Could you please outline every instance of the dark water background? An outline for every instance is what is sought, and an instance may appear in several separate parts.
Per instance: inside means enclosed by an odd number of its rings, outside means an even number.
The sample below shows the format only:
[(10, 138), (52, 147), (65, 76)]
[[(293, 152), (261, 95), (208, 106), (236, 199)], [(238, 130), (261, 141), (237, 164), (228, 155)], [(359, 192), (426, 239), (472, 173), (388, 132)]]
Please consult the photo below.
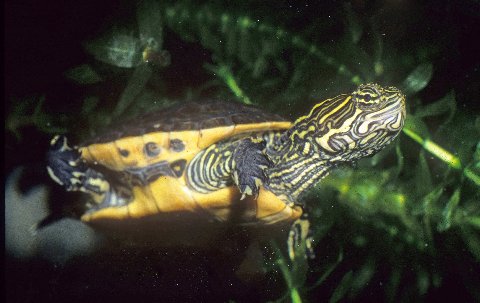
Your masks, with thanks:
[[(50, 213), (56, 214), (48, 224), (59, 224), (53, 229), (42, 232), (34, 244), (19, 233), (19, 245), (29, 244), (36, 249), (7, 247), (5, 261), (5, 293), (8, 302), (58, 302), (141, 301), (164, 302), (170, 301), (223, 302), (230, 300), (250, 302), (276, 300), (289, 292), (279, 269), (242, 281), (235, 273), (246, 254), (249, 238), (237, 229), (228, 226), (212, 246), (205, 248), (168, 248), (145, 241), (133, 244), (105, 238), (74, 220), (61, 222), (62, 217), (76, 218), (79, 209), (51, 203), (45, 206), (45, 200), (75, 200), (78, 196), (66, 194), (49, 179), (44, 167), (44, 156), (55, 126), (77, 139), (83, 139), (91, 135), (89, 127), (103, 123), (101, 114), (89, 122), (90, 111), (81, 116), (87, 96), (97, 96), (106, 112), (111, 112), (132, 76), (132, 70), (99, 64), (82, 46), (83, 42), (98, 38), (100, 30), (115, 22), (131, 24), (137, 2), (119, 1), (68, 1), (44, 2), (23, 0), (5, 2), (5, 150), (6, 202), (25, 201), (42, 206), (19, 209), (11, 219), (37, 222)], [(204, 6), (212, 8), (213, 18), (222, 12), (237, 16), (248, 16), (253, 20), (285, 29), (304, 38), (364, 78), (396, 86), (417, 66), (427, 63), (434, 68), (431, 76), (417, 79), (428, 83), (411, 98), (410, 109), (433, 104), (451, 91), (455, 91), (456, 109), (459, 128), (450, 133), (460, 137), (465, 129), (465, 149), (470, 152), (468, 161), (474, 161), (475, 140), (479, 139), (480, 69), (480, 5), (475, 1), (428, 1), (421, 3), (414, 1), (334, 1), (323, 4), (293, 1), (241, 1), (211, 1), (203, 4), (180, 2), (193, 11)], [(339, 284), (355, 290), (355, 283), (348, 284), (349, 273), (374, 268), (373, 272), (358, 290), (339, 298), (344, 300), (373, 301), (440, 301), (449, 298), (464, 302), (479, 300), (478, 243), (456, 234), (462, 227), (433, 235), (432, 242), (438, 244), (433, 252), (405, 249), (407, 256), (396, 260), (393, 252), (378, 252), (384, 246), (376, 244), (364, 246), (355, 242), (355, 231), (370, 234), (367, 238), (382, 238), (385, 234), (363, 222), (343, 218), (331, 225), (304, 284), (313, 284), (322, 273), (324, 265), (337, 259), (339, 246), (343, 249), (343, 261), (321, 286), (302, 292), (302, 301), (329, 301)], [(167, 99), (176, 101), (185, 99), (190, 89), (194, 98), (236, 98), (217, 78), (213, 86), (208, 86), (214, 77), (204, 64), (215, 64), (215, 47), (210, 49), (194, 38), (190, 39), (173, 25), (165, 26), (162, 47), (170, 53), (171, 63), (155, 67), (147, 89)], [(292, 75), (298, 61), (287, 47), (285, 53), (274, 52), (271, 59), (289, 62), (284, 70), (272, 68), (242, 83), (250, 98), (266, 108), (294, 118), (309, 108), (309, 102), (352, 90), (351, 77), (338, 74), (331, 65), (311, 65), (312, 74), (318, 74), (319, 84), (313, 86), (306, 77), (291, 98), (280, 90), (287, 82), (262, 91), (254, 86), (282, 74)], [(448, 184), (435, 174), (449, 169), (428, 157), (434, 184), (445, 184), (447, 194), (461, 187), (463, 203), (474, 219), (479, 217), (478, 203), (467, 203), (478, 198), (478, 186), (445, 172), (445, 179), (456, 179)], [(371, 77), (372, 69), (351, 66), (355, 56), (363, 58), (375, 48), (369, 39), (375, 36), (374, 29), (384, 37), (385, 72)], [(69, 70), (87, 62), (107, 81), (88, 85), (73, 81), (64, 75)], [(442, 116), (426, 115), (425, 122), (432, 134), (438, 127), (445, 131), (435, 139), (454, 151), (456, 141), (449, 142)], [(364, 26), (358, 49), (345, 50), (345, 33), (356, 29), (351, 20)], [(22, 115), (30, 117), (42, 95), (46, 98), (40, 110), (46, 115), (11, 128), (12, 119), (19, 122)], [(420, 149), (410, 142), (405, 157), (413, 162)], [(386, 287), (396, 274), (401, 276), (395, 293)], [(39, 185), (47, 186), (50, 196), (43, 192), (30, 192)], [(235, 72), (243, 67), (240, 59), (229, 67)], [(12, 180), (12, 175), (18, 167), (24, 167), (21, 176)], [(264, 253), (267, 260), (276, 258), (271, 249)], [(386, 221), (396, 227), (397, 219), (392, 216)], [(361, 227), (341, 228), (353, 222)], [(352, 12), (356, 17), (349, 20), (346, 12)], [(376, 265), (362, 267), (356, 260), (369, 264)], [(349, 214), (345, 204), (341, 213)], [(228, 249), (217, 249), (215, 243)], [(400, 237), (394, 241), (410, 241)], [(366, 64), (360, 58), (357, 65)], [(414, 259), (415, 266), (407, 266)], [(428, 281), (424, 289), (421, 281)]]

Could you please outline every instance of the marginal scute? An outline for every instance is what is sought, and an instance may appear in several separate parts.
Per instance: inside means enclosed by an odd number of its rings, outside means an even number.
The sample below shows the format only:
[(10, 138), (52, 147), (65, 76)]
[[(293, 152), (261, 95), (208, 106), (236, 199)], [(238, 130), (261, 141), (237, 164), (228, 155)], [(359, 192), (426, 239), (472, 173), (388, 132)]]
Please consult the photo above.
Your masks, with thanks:
[(213, 128), (205, 129), (201, 129), (199, 132), (199, 137), (197, 146), (200, 150), (206, 148), (212, 144), (212, 142), (217, 142), (224, 138), (229, 138), (234, 131), (235, 127), (236, 126), (232, 125), (230, 126), (225, 126)]
[(117, 125), (112, 125), (109, 129), (90, 140), (85, 143), (84, 146), (96, 143), (104, 143), (127, 137), (141, 136), (149, 133), (160, 132), (177, 132), (191, 130), (201, 130), (211, 128), (260, 123), (267, 121), (288, 121), (279, 115), (265, 112), (261, 109), (234, 102), (212, 101), (206, 102), (193, 102), (180, 104), (169, 108), (154, 112), (144, 114), (130, 121), (119, 121)]

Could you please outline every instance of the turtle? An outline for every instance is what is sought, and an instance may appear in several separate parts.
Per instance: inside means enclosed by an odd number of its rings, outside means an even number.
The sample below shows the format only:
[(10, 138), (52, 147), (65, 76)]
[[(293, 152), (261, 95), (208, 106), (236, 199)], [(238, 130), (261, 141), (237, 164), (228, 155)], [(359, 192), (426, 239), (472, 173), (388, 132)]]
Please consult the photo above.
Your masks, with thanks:
[(211, 101), (207, 102), (191, 102), (143, 115), (129, 122), (122, 122), (96, 137), (77, 146), (70, 147), (65, 136), (57, 135), (51, 140), (47, 158), (47, 169), (52, 179), (69, 191), (80, 191), (88, 194), (92, 202), (81, 217), (82, 221), (90, 223), (106, 220), (115, 222), (127, 219), (133, 220), (182, 212), (192, 213), (208, 220), (231, 221), (239, 224), (270, 225), (281, 223), (289, 225), (288, 248), (290, 257), (294, 258), (294, 247), (302, 240), (311, 251), (308, 233), (308, 219), (300, 196), (329, 174), (332, 169), (343, 163), (351, 163), (379, 152), (397, 137), (403, 126), (406, 114), (405, 97), (398, 88), (369, 83), (360, 85), (351, 93), (344, 94), (316, 103), (307, 114), (292, 122), (278, 115), (236, 102)]

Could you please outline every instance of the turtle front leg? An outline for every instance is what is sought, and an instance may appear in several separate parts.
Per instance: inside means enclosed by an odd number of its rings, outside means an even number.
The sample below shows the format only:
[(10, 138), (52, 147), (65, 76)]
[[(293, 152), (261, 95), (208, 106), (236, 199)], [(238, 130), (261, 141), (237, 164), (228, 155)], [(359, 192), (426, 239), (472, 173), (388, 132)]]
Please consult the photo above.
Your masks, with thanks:
[(48, 163), (47, 170), (51, 178), (57, 183), (61, 185), (68, 191), (81, 191), (90, 194), (95, 202), (99, 204), (105, 201), (112, 191), (109, 183), (101, 173), (87, 166), (81, 158), (80, 152), (76, 149), (68, 146), (66, 136), (55, 136), (50, 143), (50, 149), (47, 155), (47, 159)]
[(238, 140), (222, 142), (212, 145), (198, 154), (191, 162), (187, 168), (187, 179), (189, 186), (197, 192), (208, 193), (229, 186), (235, 183), (242, 195), (242, 199), (249, 195), (257, 196), (261, 185), (266, 183), (267, 177), (264, 170), (272, 165), (264, 152), (265, 148), (265, 141), (261, 138), (246, 138)]
[(261, 186), (266, 183), (268, 178), (265, 173), (265, 169), (270, 168), (272, 164), (264, 152), (265, 148), (265, 142), (261, 140), (257, 140), (248, 138), (240, 141), (236, 147), (233, 154), (233, 165), (232, 176), (235, 183), (238, 187), (242, 195), (241, 199), (244, 199), (248, 195), (258, 196), (258, 193)]

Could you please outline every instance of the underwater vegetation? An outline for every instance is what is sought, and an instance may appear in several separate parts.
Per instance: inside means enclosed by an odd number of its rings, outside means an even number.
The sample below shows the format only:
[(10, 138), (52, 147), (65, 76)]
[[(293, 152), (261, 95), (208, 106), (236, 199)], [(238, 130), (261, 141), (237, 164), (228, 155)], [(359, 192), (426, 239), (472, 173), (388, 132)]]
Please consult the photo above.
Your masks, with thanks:
[[(109, 124), (176, 103), (202, 99), (225, 99), (254, 105), (293, 119), (306, 111), (313, 102), (353, 90), (358, 84), (372, 82), (399, 87), (407, 97), (407, 119), (402, 134), (387, 148), (372, 158), (361, 160), (352, 167), (342, 167), (323, 180), (301, 200), (310, 212), (316, 258), (309, 261), (300, 253), (291, 261), (281, 247), (284, 243), (272, 242), (263, 266), (269, 279), (278, 286), (271, 290), (258, 290), (257, 301), (300, 302), (378, 301), (401, 302), (438, 300), (453, 292), (452, 298), (462, 301), (480, 301), (480, 107), (479, 46), (468, 45), (475, 57), (462, 57), (467, 39), (459, 36), (468, 31), (473, 38), (480, 28), (479, 5), (472, 0), (459, 4), (447, 1), (444, 7), (406, 2), (375, 1), (371, 3), (358, 1), (323, 4), (243, 1), (239, 3), (147, 0), (112, 5), (120, 8), (106, 23), (91, 29), (88, 36), (76, 44), (78, 54), (60, 74), (45, 76), (62, 79), (43, 92), (39, 86), (31, 94), (23, 95), (8, 87), (5, 123), (6, 143), (6, 174), (10, 175), (16, 166), (23, 166), (23, 172), (35, 182), (55, 186), (47, 180), (43, 160), (50, 139), (54, 134), (68, 133), (77, 142), (90, 137)], [(241, 301), (246, 298), (226, 295), (219, 300)], [(33, 156), (30, 151), (32, 142), (38, 145)], [(55, 88), (66, 92), (62, 94), (51, 93)], [(68, 257), (61, 257), (61, 265), (68, 261)]]

